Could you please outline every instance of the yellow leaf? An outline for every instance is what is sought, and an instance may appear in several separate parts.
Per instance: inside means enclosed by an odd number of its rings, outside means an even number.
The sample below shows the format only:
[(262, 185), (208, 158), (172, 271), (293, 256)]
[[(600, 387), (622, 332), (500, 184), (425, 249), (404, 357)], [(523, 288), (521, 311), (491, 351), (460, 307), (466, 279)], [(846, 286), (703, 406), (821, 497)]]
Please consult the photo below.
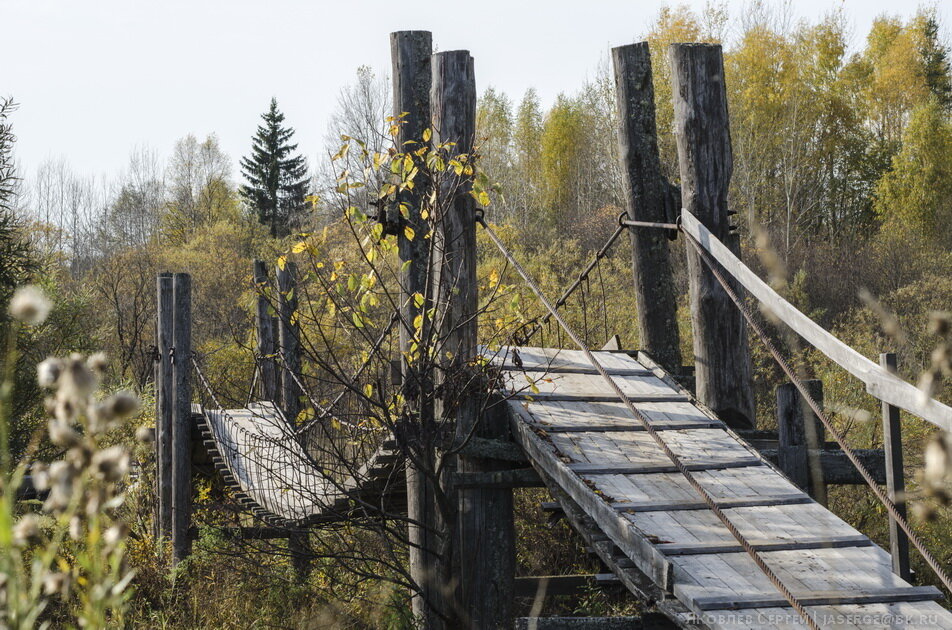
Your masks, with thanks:
[(430, 128), (425, 128), (422, 134), (422, 137), (424, 142), (429, 142), (432, 136), (432, 133)]
[(304, 251), (308, 249), (308, 245), (306, 241), (300, 241), (292, 247), (292, 253), (299, 253)]
[(282, 255), (278, 257), (277, 261), (277, 265), (280, 270), (285, 270), (287, 259), (286, 255)]
[(372, 397), (373, 393), (373, 388), (372, 384), (367, 383), (364, 387), (364, 393), (367, 398), (368, 398)]
[(477, 196), (477, 201), (484, 206), (488, 206), (490, 203), (490, 198), (487, 192), (483, 191), (480, 191)]
[(421, 308), (425, 301), (423, 295), (418, 292), (413, 295), (414, 304), (417, 308)]
[(408, 240), (412, 241), (414, 239), (415, 235), (415, 231), (409, 226), (405, 226), (404, 229), (404, 235), (407, 239)]

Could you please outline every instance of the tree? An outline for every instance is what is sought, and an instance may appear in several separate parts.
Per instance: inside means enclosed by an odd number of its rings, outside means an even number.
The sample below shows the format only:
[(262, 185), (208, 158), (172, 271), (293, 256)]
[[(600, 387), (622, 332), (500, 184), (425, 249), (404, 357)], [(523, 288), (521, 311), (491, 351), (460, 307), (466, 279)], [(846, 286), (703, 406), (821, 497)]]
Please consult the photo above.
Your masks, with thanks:
[(952, 221), (952, 169), (947, 160), (952, 151), (952, 126), (943, 114), (943, 107), (936, 98), (930, 103), (914, 110), (902, 138), (902, 149), (893, 157), (892, 166), (877, 185), (875, 210), (888, 229), (907, 229), (917, 233), (919, 238), (947, 247), (952, 241), (952, 230), (949, 226)]
[(272, 238), (290, 235), (292, 225), (304, 213), (306, 192), (308, 186), (307, 165), (304, 156), (294, 154), (298, 145), (289, 143), (295, 131), (283, 125), (285, 116), (278, 108), (276, 99), (272, 98), (268, 112), (262, 115), (265, 125), (260, 125), (254, 138), (251, 155), (241, 159), (241, 168), (248, 184), (241, 187), (241, 194), (256, 211), (259, 222), (269, 226)]
[(233, 185), (229, 182), (231, 166), (228, 156), (221, 150), (216, 136), (212, 133), (201, 144), (193, 135), (189, 135), (177, 142), (168, 169), (168, 203), (163, 228), (165, 235), (175, 244), (185, 243), (193, 234), (196, 227), (208, 225), (223, 219), (238, 220), (238, 201)]

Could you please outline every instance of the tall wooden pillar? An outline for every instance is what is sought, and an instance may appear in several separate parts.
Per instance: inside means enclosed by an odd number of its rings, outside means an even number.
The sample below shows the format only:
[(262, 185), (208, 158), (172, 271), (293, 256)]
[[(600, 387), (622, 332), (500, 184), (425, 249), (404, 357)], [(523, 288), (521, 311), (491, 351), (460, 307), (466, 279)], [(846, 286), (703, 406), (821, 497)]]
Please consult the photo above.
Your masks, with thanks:
[[(476, 274), (476, 226), (475, 205), (469, 176), (458, 177), (448, 170), (441, 180), (441, 207), (434, 237), (435, 256), (434, 269), (435, 297), (441, 323), (438, 376), (443, 393), (437, 400), (437, 419), (455, 422), (457, 444), (463, 444), (473, 436), (495, 438), (506, 429), (505, 418), (481, 418), (478, 374), (474, 365), (477, 353), (478, 284)], [(492, 629), (511, 626), (512, 593), (514, 574), (514, 544), (511, 489), (470, 488), (458, 490), (457, 541), (459, 548), (459, 598), (462, 604), (461, 621), (466, 627)], [(468, 51), (450, 51), (433, 54), (431, 100), (434, 145), (449, 142), (455, 143), (446, 156), (446, 162), (455, 155), (472, 153), (475, 134), (476, 91), (473, 60)], [(459, 456), (457, 464), (459, 472), (479, 472), (494, 469), (493, 462), (470, 456)]]
[[(677, 215), (680, 200), (675, 198), (676, 191), (662, 174), (657, 138), (651, 59), (647, 41), (614, 48), (612, 52), (616, 87), (619, 159), (621, 163), (628, 217), (632, 220), (663, 223), (672, 222)], [(641, 348), (669, 372), (678, 373), (681, 369), (680, 339), (677, 321), (677, 299), (670, 262), (668, 234), (663, 229), (631, 228), (632, 260)]]
[[(739, 257), (740, 251), (739, 239), (729, 225), (727, 198), (732, 171), (732, 158), (727, 100), (721, 46), (711, 44), (672, 44), (670, 54), (675, 131), (679, 158), (682, 208), (692, 214)], [(702, 402), (712, 409), (729, 425), (741, 429), (755, 427), (755, 407), (752, 383), (751, 359), (744, 319), (691, 244), (687, 243), (687, 261), (692, 315), (697, 395)]]
[(259, 377), (257, 395), (260, 400), (274, 401), (278, 400), (277, 374), (274, 356), (277, 351), (275, 340), (275, 319), (271, 313), (271, 305), (265, 291), (269, 281), (268, 268), (266, 263), (261, 260), (254, 260), (254, 280), (257, 296), (256, 319), (256, 333)]
[[(435, 469), (434, 439), (436, 439), (430, 374), (419, 368), (421, 362), (411, 363), (406, 360), (414, 337), (413, 322), (433, 305), (429, 286), (430, 258), (429, 222), (421, 217), (422, 204), (430, 182), (416, 181), (413, 189), (402, 191), (397, 201), (406, 204), (406, 216), (400, 219), (413, 230), (414, 238), (407, 238), (406, 230), (396, 229), (399, 255), (402, 263), (400, 274), (400, 322), (399, 326), (403, 391), (412, 411), (410, 420), (398, 429), (398, 438), (410, 455), (406, 465), (410, 575), (416, 587), (411, 598), (412, 612), (423, 628), (444, 628), (444, 620), (440, 613), (444, 607), (444, 585), (439, 576), (440, 521), (437, 508), (435, 479), (426, 473)], [(422, 144), (424, 131), (430, 127), (430, 103), (432, 36), (428, 31), (399, 31), (391, 34), (393, 90), (393, 115), (399, 119), (399, 130), (395, 140), (397, 150), (403, 152), (414, 146), (405, 144), (410, 141)], [(429, 335), (429, 322), (424, 322), (423, 336)]]
[(173, 343), (173, 279), (171, 273), (165, 272), (157, 275), (157, 314), (155, 379), (156, 401), (156, 482), (157, 486), (156, 501), (156, 538), (170, 538), (172, 529), (172, 456), (173, 416), (173, 378), (171, 350)]
[(300, 411), (300, 397), (302, 393), (295, 379), (300, 377), (301, 365), (299, 325), (296, 320), (298, 301), (296, 292), (297, 268), (294, 262), (286, 262), (283, 267), (277, 267), (277, 280), (279, 313), (278, 322), (281, 359), (280, 380), (281, 385), (280, 396), (281, 408), (289, 423), (294, 424)]
[(188, 556), (191, 546), (189, 534), (192, 492), (191, 481), (191, 435), (192, 429), (191, 406), (191, 384), (192, 362), (191, 335), (191, 276), (186, 273), (176, 273), (173, 278), (173, 339), (172, 362), (173, 385), (172, 468), (172, 529), (173, 561), (177, 563)]

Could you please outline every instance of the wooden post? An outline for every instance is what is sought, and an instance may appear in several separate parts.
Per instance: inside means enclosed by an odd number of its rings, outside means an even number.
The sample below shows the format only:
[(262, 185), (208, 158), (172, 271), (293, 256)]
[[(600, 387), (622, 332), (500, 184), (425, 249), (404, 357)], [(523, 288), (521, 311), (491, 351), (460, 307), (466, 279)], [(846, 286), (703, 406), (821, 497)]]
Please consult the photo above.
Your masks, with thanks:
[[(900, 412), (898, 408), (887, 403), (882, 402), (884, 451), (886, 464), (886, 476), (888, 496), (902, 516), (906, 518), (906, 509), (900, 417)], [(893, 572), (903, 579), (909, 581), (911, 576), (908, 538), (898, 525), (895, 519), (889, 515), (890, 547)], [(880, 358), (880, 365), (892, 373), (896, 373), (898, 366), (896, 353), (881, 353)]]
[[(819, 419), (810, 408), (792, 383), (786, 383), (776, 388), (778, 435), (779, 439), (778, 452), (778, 463), (780, 468), (797, 486), (806, 491), (821, 504), (826, 504), (826, 490), (820, 457), (811, 457), (810, 453), (822, 448), (825, 441), (825, 429)], [(814, 379), (804, 381), (812, 398), (822, 406), (823, 402), (823, 392), (822, 381)]]
[(278, 321), (281, 357), (281, 407), (288, 422), (294, 425), (300, 410), (300, 397), (302, 393), (294, 377), (300, 378), (301, 366), (299, 327), (295, 319), (298, 304), (296, 280), (297, 276), (296, 263), (286, 262), (283, 267), (277, 266), (277, 278), (279, 313)]
[(191, 343), (191, 279), (188, 273), (176, 273), (173, 278), (173, 357), (172, 364), (174, 389), (173, 394), (172, 473), (172, 528), (173, 562), (177, 563), (185, 558), (190, 552), (189, 530), (192, 492), (191, 483), (191, 374), (192, 370)]
[(274, 318), (271, 314), (271, 305), (266, 294), (266, 288), (269, 282), (267, 263), (261, 260), (254, 260), (254, 281), (257, 293), (256, 327), (257, 335), (257, 354), (259, 358), (259, 366), (258, 396), (260, 400), (273, 401), (278, 400), (277, 389), (277, 375), (274, 357), (276, 353)]
[(173, 279), (171, 273), (165, 272), (157, 275), (157, 317), (155, 378), (156, 400), (156, 480), (157, 484), (156, 525), (156, 534), (158, 538), (170, 538), (172, 529), (172, 459), (173, 413), (173, 381), (172, 360), (170, 353), (173, 343)]
[[(410, 575), (416, 587), (411, 598), (412, 613), (424, 629), (441, 628), (444, 622), (438, 612), (442, 607), (442, 585), (439, 579), (439, 517), (436, 502), (434, 480), (424, 472), (433, 469), (435, 455), (432, 443), (435, 426), (433, 420), (432, 386), (430, 375), (401, 360), (403, 394), (413, 409), (413, 417), (398, 433), (398, 438), (413, 456), (406, 463), (406, 473)], [(393, 90), (393, 115), (401, 120), (396, 140), (397, 151), (403, 151), (407, 141), (422, 142), (424, 130), (430, 127), (430, 101), (432, 38), (428, 31), (399, 31), (391, 34)], [(412, 190), (402, 191), (399, 201), (407, 204), (405, 224), (414, 230), (415, 238), (407, 239), (404, 229), (397, 230), (398, 250), (402, 263), (400, 274), (400, 356), (406, 357), (413, 339), (415, 318), (432, 306), (429, 287), (430, 257), (429, 223), (421, 217), (422, 202), (430, 183), (419, 180)], [(415, 299), (416, 295), (423, 296), (422, 303)]]
[[(728, 219), (727, 196), (732, 170), (732, 160), (726, 92), (721, 46), (709, 44), (673, 44), (670, 48), (672, 87), (675, 114), (674, 123), (679, 157), (682, 207), (693, 215), (730, 248), (735, 255), (740, 255), (739, 239), (731, 230)], [(755, 428), (755, 416), (751, 360), (745, 324), (742, 316), (690, 243), (686, 243), (698, 398), (730, 426), (741, 429)]]
[[(663, 223), (672, 222), (679, 212), (675, 209), (680, 200), (672, 197), (674, 189), (662, 174), (657, 140), (651, 60), (647, 42), (642, 42), (612, 49), (615, 78), (618, 119), (618, 143), (628, 214), (631, 220)], [(678, 331), (676, 294), (669, 256), (669, 240), (666, 231), (657, 229), (631, 228), (630, 233), (632, 248), (632, 260), (641, 348), (669, 372), (681, 372), (680, 336)]]
[[(475, 202), (470, 193), (471, 183), (467, 177), (457, 178), (448, 171), (444, 174), (441, 206), (443, 210), (434, 235), (434, 284), (441, 325), (439, 354), (441, 361), (439, 377), (445, 393), (437, 402), (437, 418), (455, 420), (457, 444), (465, 444), (471, 437), (494, 438), (508, 436), (506, 419), (502, 414), (481, 417), (482, 399), (466, 390), (478, 389), (480, 384), (474, 366), (477, 350), (478, 283), (476, 273), (476, 225)], [(459, 547), (459, 593), (463, 608), (460, 622), (468, 628), (491, 629), (511, 626), (515, 555), (511, 488), (470, 488), (458, 490), (457, 540)], [(431, 104), (435, 144), (455, 141), (449, 155), (472, 153), (475, 134), (476, 91), (473, 60), (468, 51), (450, 51), (433, 54)], [(461, 474), (499, 470), (499, 462), (478, 457), (461, 455), (456, 464)]]

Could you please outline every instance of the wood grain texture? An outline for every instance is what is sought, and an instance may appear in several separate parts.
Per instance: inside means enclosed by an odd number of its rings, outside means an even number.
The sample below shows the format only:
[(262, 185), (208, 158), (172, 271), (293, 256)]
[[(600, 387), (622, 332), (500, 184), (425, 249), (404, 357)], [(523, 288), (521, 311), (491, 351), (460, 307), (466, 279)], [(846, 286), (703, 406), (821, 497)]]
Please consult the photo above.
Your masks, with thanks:
[(253, 269), (255, 289), (257, 294), (255, 320), (259, 377), (257, 393), (259, 400), (278, 401), (278, 373), (274, 358), (277, 352), (277, 346), (275, 334), (275, 320), (267, 294), (267, 290), (270, 283), (267, 264), (262, 260), (255, 260)]
[(174, 318), (173, 313), (173, 279), (171, 273), (162, 273), (157, 276), (157, 320), (155, 378), (156, 400), (156, 449), (157, 517), (156, 522), (157, 536), (170, 538), (172, 530), (172, 495), (173, 481), (172, 477), (173, 405), (174, 407), (172, 356)]
[(186, 558), (190, 551), (191, 542), (187, 534), (190, 526), (192, 491), (191, 448), (192, 421), (191, 396), (192, 355), (191, 344), (191, 276), (186, 273), (176, 273), (173, 277), (173, 362), (172, 366), (173, 382), (172, 471), (172, 533), (173, 561), (177, 563)]
[[(616, 94), (618, 147), (628, 217), (633, 220), (661, 223), (671, 221), (677, 214), (671, 185), (662, 173), (657, 141), (654, 94), (650, 53), (647, 41), (612, 49)], [(632, 260), (640, 345), (670, 371), (679, 370), (681, 365), (680, 337), (677, 325), (677, 298), (670, 259), (668, 235), (661, 229), (629, 229), (632, 246)]]
[[(675, 116), (674, 128), (679, 158), (682, 208), (702, 222), (738, 256), (740, 252), (739, 239), (730, 232), (727, 198), (732, 171), (732, 153), (723, 60), (720, 46), (711, 44), (673, 44), (669, 50)], [(687, 261), (693, 332), (697, 393), (699, 400), (712, 409), (729, 425), (736, 428), (753, 428), (755, 423), (751, 360), (745, 321), (690, 243), (686, 243)]]

